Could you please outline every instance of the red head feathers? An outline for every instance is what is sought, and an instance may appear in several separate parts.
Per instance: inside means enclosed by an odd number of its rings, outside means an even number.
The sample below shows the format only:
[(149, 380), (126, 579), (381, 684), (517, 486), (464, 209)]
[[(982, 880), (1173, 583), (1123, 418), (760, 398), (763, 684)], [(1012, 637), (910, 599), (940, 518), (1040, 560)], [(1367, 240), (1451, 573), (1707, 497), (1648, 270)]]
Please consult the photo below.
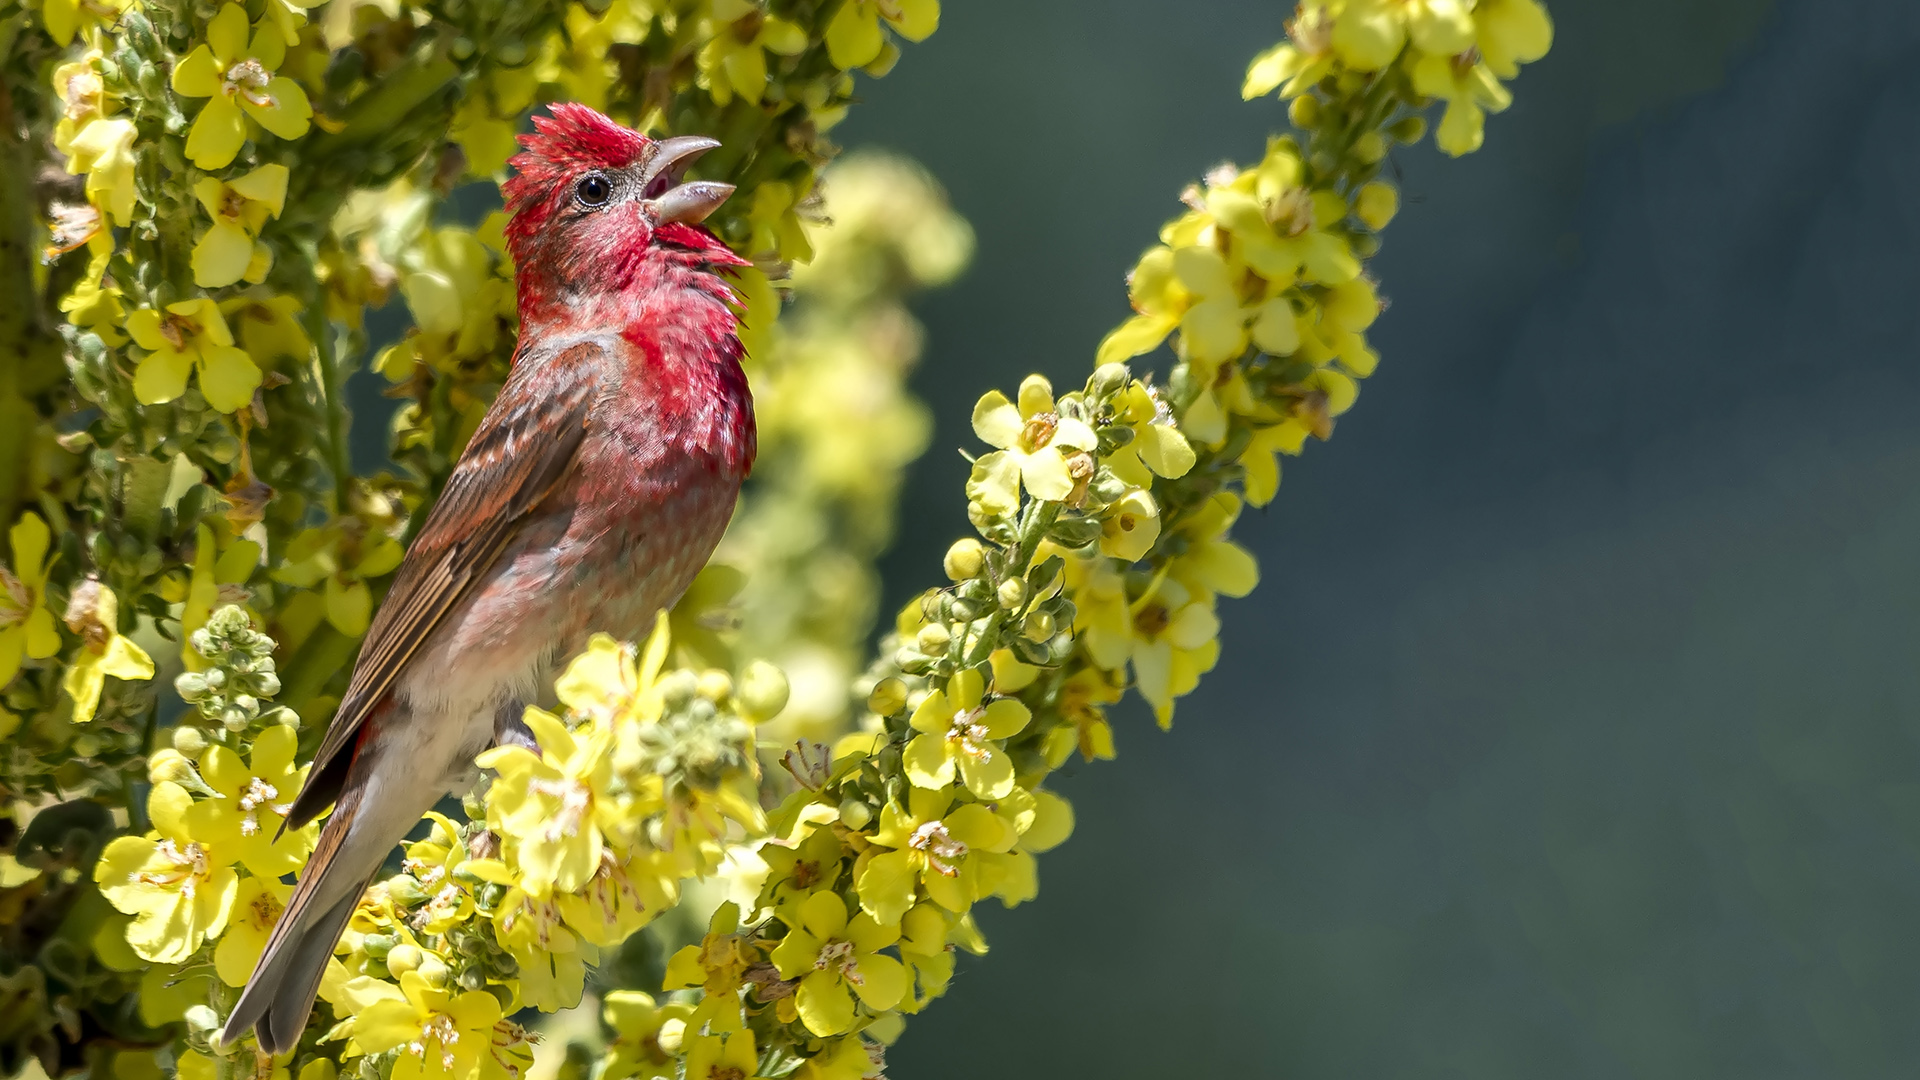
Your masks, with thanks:
[(550, 106), (551, 116), (534, 118), (536, 133), (518, 137), (524, 150), (510, 161), (516, 172), (503, 186), (510, 218), (504, 233), (518, 270), (523, 319), (530, 314), (528, 307), (565, 294), (621, 292), (654, 280), (646, 265), (664, 257), (708, 268), (748, 265), (699, 223), (728, 197), (734, 187), (713, 181), (680, 182), (679, 174), (689, 162), (720, 143), (697, 135), (653, 140), (581, 104), (560, 103)]

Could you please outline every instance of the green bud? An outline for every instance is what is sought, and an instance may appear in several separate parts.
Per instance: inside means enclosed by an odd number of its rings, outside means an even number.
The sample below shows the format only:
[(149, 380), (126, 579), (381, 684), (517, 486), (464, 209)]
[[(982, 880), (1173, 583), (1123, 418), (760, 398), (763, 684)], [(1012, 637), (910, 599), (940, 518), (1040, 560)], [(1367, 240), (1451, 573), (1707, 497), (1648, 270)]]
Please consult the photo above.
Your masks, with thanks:
[(1126, 388), (1131, 379), (1130, 369), (1127, 364), (1120, 362), (1112, 362), (1099, 366), (1089, 379), (1088, 388), (1089, 393), (1098, 398), (1106, 398), (1119, 393)]
[(997, 597), (999, 605), (1002, 609), (1010, 611), (1018, 609), (1025, 600), (1027, 595), (1025, 582), (1018, 578), (1011, 578), (1001, 583)]
[[(441, 988), (446, 985), (450, 972), (444, 961), (432, 954), (425, 954), (416, 970), (430, 987)], [(391, 967), (391, 956), (389, 956), (389, 967)]]
[(388, 880), (388, 895), (398, 904), (404, 907), (413, 907), (427, 899), (427, 894), (415, 880), (404, 875)]
[(1386, 138), (1376, 131), (1369, 131), (1360, 136), (1353, 145), (1353, 155), (1362, 162), (1369, 164), (1377, 163), (1385, 157), (1388, 149)]
[(175, 689), (182, 699), (190, 703), (196, 702), (205, 697), (209, 690), (205, 673), (185, 672), (175, 678)]
[(677, 709), (685, 707), (695, 695), (697, 688), (697, 678), (692, 672), (684, 670), (676, 670), (663, 677), (659, 685), (663, 703), (669, 709)]
[(174, 729), (171, 741), (174, 749), (189, 758), (198, 758), (208, 746), (205, 734), (197, 727), (182, 725)]
[(702, 671), (697, 678), (696, 691), (699, 697), (716, 704), (723, 702), (733, 694), (732, 678), (726, 672), (717, 668)]
[(840, 821), (849, 828), (857, 831), (866, 827), (873, 819), (872, 809), (866, 802), (850, 798), (841, 803), (839, 809)]
[(1419, 142), (1426, 134), (1427, 122), (1424, 116), (1413, 115), (1396, 122), (1387, 129), (1389, 135), (1398, 142), (1409, 145)]
[(885, 717), (895, 715), (905, 708), (908, 696), (906, 684), (898, 677), (887, 677), (876, 684), (867, 699), (867, 706), (870, 711), (879, 716)]
[(938, 656), (946, 652), (951, 640), (951, 635), (946, 626), (939, 623), (930, 623), (921, 628), (916, 637), (915, 643), (920, 652), (928, 656)]
[(1289, 120), (1297, 129), (1308, 130), (1315, 126), (1320, 114), (1319, 102), (1312, 94), (1304, 94), (1293, 99), (1288, 110)]
[(964, 581), (978, 576), (984, 567), (985, 555), (983, 546), (975, 538), (964, 538), (954, 543), (948, 550), (943, 561), (945, 571), (950, 579), (956, 582)]
[(462, 971), (458, 978), (458, 983), (464, 991), (477, 991), (482, 989), (488, 984), (485, 972), (477, 967), (471, 967)]
[(757, 723), (771, 719), (784, 710), (790, 695), (790, 687), (784, 672), (777, 666), (764, 660), (755, 659), (745, 667), (737, 693), (738, 704), (746, 717)]
[(369, 956), (376, 958), (387, 958), (399, 942), (395, 935), (371, 934), (363, 938), (362, 947)]
[(1052, 615), (1045, 611), (1034, 611), (1024, 620), (1021, 630), (1022, 636), (1033, 641), (1044, 641), (1050, 639), (1055, 631), (1055, 623)]
[(418, 970), (425, 959), (425, 953), (417, 946), (410, 944), (393, 945), (385, 956), (386, 966), (396, 977), (410, 971)]

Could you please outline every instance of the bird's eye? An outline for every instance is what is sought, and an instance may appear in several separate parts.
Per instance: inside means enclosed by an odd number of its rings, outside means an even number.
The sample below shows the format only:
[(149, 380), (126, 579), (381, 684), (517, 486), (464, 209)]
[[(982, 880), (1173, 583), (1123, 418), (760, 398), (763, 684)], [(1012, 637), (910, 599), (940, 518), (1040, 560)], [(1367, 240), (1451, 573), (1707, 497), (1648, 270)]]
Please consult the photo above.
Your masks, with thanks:
[(584, 177), (577, 183), (575, 191), (576, 198), (583, 206), (598, 207), (606, 204), (612, 193), (612, 185), (606, 177), (596, 173)]

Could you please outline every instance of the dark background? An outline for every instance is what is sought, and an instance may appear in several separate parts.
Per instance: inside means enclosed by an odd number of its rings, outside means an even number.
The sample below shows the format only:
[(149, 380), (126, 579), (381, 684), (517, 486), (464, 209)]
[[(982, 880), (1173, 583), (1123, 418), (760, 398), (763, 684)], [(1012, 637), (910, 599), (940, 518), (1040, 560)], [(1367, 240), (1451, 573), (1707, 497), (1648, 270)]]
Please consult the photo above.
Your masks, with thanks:
[[(1118, 763), (1073, 768), (1056, 785), (1078, 803), (1078, 834), (1043, 860), (1039, 900), (983, 919), (994, 954), (964, 963), (949, 995), (912, 1024), (888, 1063), (894, 1077), (1881, 1077), (1920, 1066), (1920, 765), (1914, 736), (1920, 699), (1920, 440), (1914, 260), (1920, 99), (1920, 7), (1909, 0), (1553, 0), (1555, 51), (1523, 74), (1483, 153), (1452, 162), (1425, 148), (1398, 155), (1407, 204), (1374, 268), (1393, 304), (1374, 332), (1385, 361), (1332, 441), (1291, 462), (1278, 501), (1236, 532), (1260, 556), (1265, 582), (1250, 600), (1225, 603), (1224, 659), (1163, 736), (1135, 705), (1124, 710)], [(1280, 107), (1237, 100), (1245, 61), (1279, 37), (1291, 4), (1273, 0), (962, 0), (837, 133), (846, 144), (894, 146), (928, 163), (979, 232), (979, 258), (966, 279), (923, 303), (931, 348), (917, 386), (938, 408), (941, 430), (907, 491), (905, 532), (887, 574), (901, 595), (938, 576), (938, 552), (961, 530), (966, 401), (1033, 368), (1077, 381), (1102, 333), (1125, 314), (1122, 277), (1189, 181), (1219, 159), (1256, 160)]]

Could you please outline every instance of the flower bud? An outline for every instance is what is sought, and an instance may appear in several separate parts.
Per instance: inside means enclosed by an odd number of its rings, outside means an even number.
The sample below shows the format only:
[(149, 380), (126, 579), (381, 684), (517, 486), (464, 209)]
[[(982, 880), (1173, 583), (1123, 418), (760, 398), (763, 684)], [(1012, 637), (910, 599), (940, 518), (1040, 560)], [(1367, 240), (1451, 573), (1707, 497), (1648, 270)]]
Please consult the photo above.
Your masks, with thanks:
[(376, 958), (383, 958), (389, 956), (396, 946), (397, 939), (392, 935), (374, 934), (368, 934), (362, 940), (362, 948), (370, 956)]
[(1288, 109), (1289, 121), (1297, 128), (1307, 130), (1314, 127), (1320, 115), (1319, 101), (1310, 94), (1304, 94), (1293, 99)]
[(839, 809), (840, 822), (849, 828), (857, 831), (866, 827), (873, 819), (872, 809), (865, 801), (849, 798), (841, 803)]
[(716, 704), (725, 701), (733, 692), (732, 678), (723, 670), (715, 668), (702, 671), (697, 678), (696, 689), (698, 696)]
[(867, 706), (870, 711), (879, 716), (892, 716), (904, 709), (907, 703), (907, 687), (903, 680), (896, 677), (888, 677), (879, 681), (868, 695)]
[(204, 751), (208, 743), (204, 732), (197, 727), (182, 725), (174, 729), (171, 740), (174, 749), (184, 756), (197, 759)]
[(979, 541), (973, 538), (963, 538), (952, 545), (946, 553), (943, 565), (948, 577), (955, 582), (969, 580), (979, 575), (984, 566), (985, 552)]
[(658, 684), (663, 703), (669, 709), (677, 709), (685, 706), (695, 695), (697, 688), (697, 679), (690, 671), (676, 670), (665, 675)]
[(1384, 228), (1398, 211), (1398, 197), (1396, 189), (1390, 184), (1377, 181), (1363, 185), (1356, 198), (1354, 212), (1357, 217), (1370, 228), (1377, 230)]
[(1375, 164), (1385, 157), (1388, 148), (1386, 139), (1378, 132), (1370, 131), (1361, 135), (1353, 144), (1352, 152), (1357, 159), (1366, 164)]
[[(431, 987), (442, 988), (446, 985), (450, 971), (443, 960), (433, 954), (424, 954), (416, 971)], [(391, 971), (392, 958), (390, 953), (389, 960), (389, 967)]]
[(192, 764), (180, 750), (171, 748), (162, 748), (149, 757), (148, 782), (157, 783), (169, 781), (176, 782), (192, 782), (198, 779)]
[(1413, 115), (1396, 122), (1387, 129), (1389, 135), (1397, 141), (1406, 144), (1418, 143), (1425, 135), (1427, 123), (1423, 116)]
[(916, 636), (915, 644), (921, 653), (930, 656), (938, 656), (946, 652), (951, 640), (951, 635), (946, 626), (939, 623), (930, 623), (921, 628)]
[(386, 954), (386, 965), (396, 978), (406, 972), (419, 969), (426, 958), (424, 952), (418, 946), (411, 944), (399, 944), (391, 947)]
[(678, 1018), (671, 1018), (662, 1023), (656, 1037), (656, 1041), (661, 1050), (670, 1055), (678, 1053), (682, 1047), (686, 1026), (685, 1020)]
[(1025, 601), (1027, 593), (1025, 582), (1018, 578), (1011, 578), (1001, 583), (997, 591), (997, 600), (1002, 609), (1010, 611), (1015, 610)]
[(183, 1017), (191, 1034), (204, 1036), (211, 1032), (216, 1031), (223, 1025), (217, 1012), (207, 1005), (202, 1004), (189, 1007), (185, 1012)]
[(783, 671), (772, 663), (756, 659), (747, 665), (737, 692), (738, 703), (744, 715), (756, 723), (768, 720), (778, 715), (787, 705), (790, 694), (789, 683)]
[(1055, 632), (1055, 623), (1052, 615), (1044, 611), (1034, 611), (1027, 616), (1021, 628), (1021, 635), (1035, 642), (1049, 640)]

